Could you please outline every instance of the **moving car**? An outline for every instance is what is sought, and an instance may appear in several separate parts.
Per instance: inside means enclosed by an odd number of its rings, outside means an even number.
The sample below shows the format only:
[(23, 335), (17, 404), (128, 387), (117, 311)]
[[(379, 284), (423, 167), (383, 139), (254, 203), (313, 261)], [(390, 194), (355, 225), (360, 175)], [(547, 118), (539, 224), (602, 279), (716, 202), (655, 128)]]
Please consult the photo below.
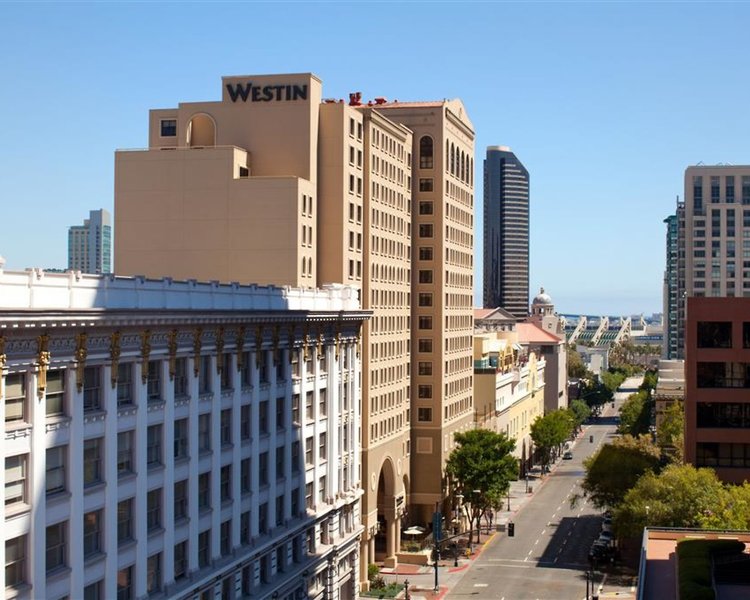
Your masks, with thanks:
[(569, 460), (573, 459), (573, 453), (570, 451), (566, 451), (563, 455), (563, 459), (565, 460)]

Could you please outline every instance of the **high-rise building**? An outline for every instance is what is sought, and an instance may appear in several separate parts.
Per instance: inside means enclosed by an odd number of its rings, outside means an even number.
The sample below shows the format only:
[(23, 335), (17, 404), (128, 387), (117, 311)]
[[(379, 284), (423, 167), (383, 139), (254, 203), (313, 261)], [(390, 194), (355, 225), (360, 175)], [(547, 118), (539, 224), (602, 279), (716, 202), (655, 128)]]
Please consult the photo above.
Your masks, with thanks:
[(459, 100), (428, 102), (388, 102), (382, 98), (362, 104), (359, 94), (351, 94), (349, 102), (322, 99), (322, 82), (312, 74), (224, 77), (222, 101), (180, 104), (177, 108), (151, 111), (149, 150), (116, 153), (116, 252), (118, 273), (311, 287), (340, 282), (360, 287), (362, 307), (373, 312), (373, 319), (363, 330), (362, 418), (362, 548), (360, 580), (367, 581), (367, 564), (377, 558), (395, 564), (403, 516), (408, 512), (411, 523), (428, 523), (436, 503), (445, 498), (443, 466), (454, 445), (453, 432), (472, 427), (473, 154), (474, 130)]
[(685, 256), (684, 241), (685, 209), (684, 204), (678, 200), (676, 213), (667, 217), (664, 221), (667, 225), (666, 238), (666, 266), (664, 276), (663, 299), (664, 316), (663, 321), (663, 347), (662, 354), (665, 359), (676, 359), (683, 356), (683, 333), (679, 325), (684, 315), (684, 284)]
[(357, 595), (360, 526), (360, 372), (359, 331), (369, 314), (360, 310), (355, 288), (300, 289), (133, 278), (0, 271), (0, 400), (4, 409), (4, 434), (0, 439), (0, 457), (5, 460), (3, 538), (5, 569), (0, 572), (0, 588), (11, 598), (333, 598), (349, 600)]
[[(717, 165), (713, 166), (691, 166), (686, 169), (684, 184), (684, 230), (680, 224), (680, 208), (678, 203), (678, 234), (684, 233), (684, 275), (678, 262), (678, 344), (684, 349), (686, 313), (685, 301), (686, 297), (750, 297), (750, 238), (744, 236), (750, 235), (750, 166)], [(674, 358), (686, 358), (683, 350)], [(677, 252), (682, 252), (682, 241)]]
[(68, 269), (93, 274), (110, 273), (112, 269), (111, 252), (111, 241), (112, 233), (110, 213), (104, 209), (90, 211), (89, 218), (84, 220), (83, 225), (71, 226), (68, 232)]
[(527, 317), (529, 308), (529, 173), (510, 148), (503, 146), (489, 146), (487, 150), (484, 165), (484, 263), (483, 304), (485, 308), (501, 307), (517, 317)]

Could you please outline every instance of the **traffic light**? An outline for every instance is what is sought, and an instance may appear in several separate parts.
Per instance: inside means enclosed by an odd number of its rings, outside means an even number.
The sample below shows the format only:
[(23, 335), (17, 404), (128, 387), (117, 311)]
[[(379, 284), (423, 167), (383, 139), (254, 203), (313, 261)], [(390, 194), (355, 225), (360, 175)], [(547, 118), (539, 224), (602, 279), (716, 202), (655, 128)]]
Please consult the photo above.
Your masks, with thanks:
[(508, 525), (508, 537), (514, 537), (514, 533), (515, 525), (513, 522), (509, 522)]

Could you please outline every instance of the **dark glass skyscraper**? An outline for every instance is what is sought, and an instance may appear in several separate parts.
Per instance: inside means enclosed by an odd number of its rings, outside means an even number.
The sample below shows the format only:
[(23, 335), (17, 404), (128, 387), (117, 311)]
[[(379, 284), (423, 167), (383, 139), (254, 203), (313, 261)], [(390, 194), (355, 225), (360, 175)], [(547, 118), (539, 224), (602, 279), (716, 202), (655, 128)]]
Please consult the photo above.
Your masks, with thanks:
[(484, 270), (483, 305), (488, 308), (501, 307), (517, 317), (527, 317), (529, 309), (529, 173), (507, 146), (489, 146), (487, 150), (484, 166)]

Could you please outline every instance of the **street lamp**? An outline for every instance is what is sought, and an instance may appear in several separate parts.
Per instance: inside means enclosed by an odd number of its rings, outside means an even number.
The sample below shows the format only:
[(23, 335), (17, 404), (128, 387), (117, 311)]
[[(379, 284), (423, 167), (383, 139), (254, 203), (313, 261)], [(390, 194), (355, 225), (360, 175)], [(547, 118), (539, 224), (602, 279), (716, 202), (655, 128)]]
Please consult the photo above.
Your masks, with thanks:
[[(477, 520), (477, 544), (481, 543), (481, 515), (478, 515)], [(482, 491), (478, 489), (474, 489), (473, 493), (476, 497), (477, 505), (479, 501), (479, 496), (481, 495)]]
[(404, 587), (405, 593), (404, 600), (410, 600), (409, 589), (409, 580), (405, 578), (404, 583)]

